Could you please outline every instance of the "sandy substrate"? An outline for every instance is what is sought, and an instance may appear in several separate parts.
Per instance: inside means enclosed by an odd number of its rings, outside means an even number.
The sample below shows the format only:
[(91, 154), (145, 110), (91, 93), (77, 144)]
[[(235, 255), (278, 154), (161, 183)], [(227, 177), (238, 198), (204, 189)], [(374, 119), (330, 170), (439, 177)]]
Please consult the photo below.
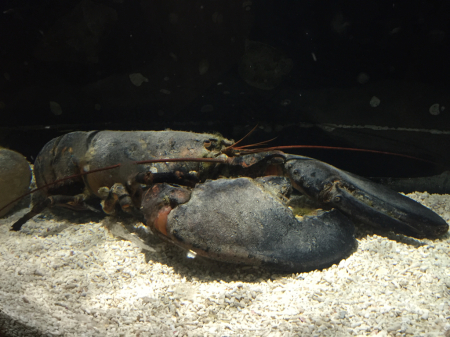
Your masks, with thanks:
[[(9, 225), (27, 210), (23, 209), (0, 222), (0, 336), (275, 336), (450, 336), (450, 234), (436, 240), (417, 240), (393, 234), (360, 227), (357, 232), (359, 247), (349, 258), (325, 270), (299, 274), (279, 275), (259, 268), (229, 265), (196, 258), (191, 260), (180, 250), (164, 243), (153, 237), (148, 238), (154, 252), (142, 250), (143, 245), (133, 236), (132, 241), (119, 239), (111, 234), (109, 227), (116, 231), (121, 228), (115, 221), (109, 220), (72, 224), (62, 218), (54, 219), (48, 214), (31, 221), (18, 233), (9, 231)], [(450, 195), (430, 195), (425, 192), (409, 195), (443, 216), (446, 221), (450, 221)]]

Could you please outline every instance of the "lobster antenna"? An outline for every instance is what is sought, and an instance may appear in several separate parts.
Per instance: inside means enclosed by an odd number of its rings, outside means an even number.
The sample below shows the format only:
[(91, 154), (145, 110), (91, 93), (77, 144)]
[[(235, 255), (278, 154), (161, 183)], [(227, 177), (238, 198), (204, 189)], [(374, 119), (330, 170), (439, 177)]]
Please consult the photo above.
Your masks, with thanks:
[(104, 168), (91, 170), (91, 171), (84, 172), (66, 177), (59, 179), (55, 181), (36, 188), (29, 191), (0, 208), (0, 212), (1, 211), (9, 206), (25, 197), (38, 191), (59, 183), (70, 179), (86, 175), (91, 173), (113, 169), (118, 167), (122, 165), (121, 164), (117, 164), (112, 166)]
[(241, 151), (240, 154), (248, 154), (255, 153), (278, 150), (293, 149), (325, 149), (345, 151), (361, 152), (370, 153), (374, 153), (402, 157), (415, 160), (432, 164), (436, 164), (435, 162), (420, 158), (404, 154), (395, 153), (386, 151), (381, 151), (375, 150), (354, 148), (340, 147), (327, 146), (309, 145), (301, 145), (281, 146), (262, 148), (249, 149), (242, 151), (243, 149), (256, 146), (264, 145), (276, 139), (277, 137), (272, 139), (253, 144), (237, 147), (235, 146), (252, 134), (256, 130), (258, 123), (253, 129), (242, 138), (229, 147), (225, 148), (222, 152), (223, 153), (227, 152), (227, 150), (234, 150)]
[(254, 153), (270, 151), (278, 150), (293, 149), (324, 149), (348, 151), (357, 152), (373, 153), (389, 155), (411, 159), (428, 163), (435, 164), (434, 162), (425, 159), (412, 156), (408, 155), (391, 152), (374, 150), (366, 149), (353, 148), (341, 147), (325, 146), (311, 145), (292, 145), (290, 146), (280, 146), (263, 148), (253, 149), (249, 149), (244, 151), (243, 150), (244, 154), (249, 153)]
[[(240, 154), (247, 154), (288, 149), (325, 149), (349, 151), (357, 152), (374, 153), (397, 156), (420, 161), (428, 163), (435, 164), (434, 162), (424, 159), (408, 155), (384, 151), (341, 147), (324, 146), (310, 145), (292, 145), (290, 146), (280, 146), (263, 148), (247, 149), (241, 152)], [(87, 171), (59, 179), (55, 181), (29, 191), (0, 208), (1, 211), (14, 203), (31, 194), (59, 183), (71, 179), (94, 173), (113, 169), (122, 166), (122, 164), (116, 164), (111, 166)], [(223, 163), (227, 160), (223, 158), (163, 158), (161, 159), (155, 159), (131, 162), (136, 165), (164, 162), (178, 162), (182, 161), (189, 162), (206, 162)], [(237, 142), (223, 150), (222, 153), (224, 153), (228, 150), (235, 150), (239, 151), (249, 147), (264, 145), (276, 138), (257, 143), (238, 147), (234, 147), (241, 142), (255, 131), (258, 125), (258, 123), (253, 129)]]
[(248, 145), (246, 145), (238, 147), (234, 147), (234, 144), (232, 149), (239, 150), (246, 148), (255, 146), (259, 146), (264, 145), (276, 139), (278, 137), (276, 137), (269, 140), (261, 141), (261, 142)]
[(243, 137), (239, 140), (233, 144), (225, 148), (222, 152), (226, 152), (228, 150), (233, 148), (238, 144), (240, 143), (254, 132), (258, 126), (258, 124), (256, 124), (254, 128)]
[[(62, 178), (55, 181), (29, 191), (0, 208), (0, 212), (1, 211), (9, 206), (25, 197), (38, 191), (68, 180), (75, 178), (98, 172), (114, 169), (123, 165), (121, 164), (116, 164), (111, 166), (95, 169), (83, 172)], [(218, 158), (164, 158), (160, 159), (156, 159), (131, 162), (136, 165), (163, 162), (178, 162), (182, 161), (199, 162), (205, 162), (224, 163), (226, 159)]]

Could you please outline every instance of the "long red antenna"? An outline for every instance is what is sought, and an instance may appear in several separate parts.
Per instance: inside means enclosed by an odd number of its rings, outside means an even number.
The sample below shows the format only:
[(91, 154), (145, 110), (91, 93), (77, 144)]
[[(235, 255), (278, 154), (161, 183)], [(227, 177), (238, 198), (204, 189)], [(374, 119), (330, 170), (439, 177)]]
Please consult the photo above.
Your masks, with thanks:
[[(116, 164), (111, 166), (91, 170), (83, 172), (62, 178), (55, 181), (29, 191), (21, 196), (15, 199), (4, 206), (0, 208), (0, 212), (12, 204), (31, 194), (64, 181), (71, 179), (98, 172), (114, 169), (123, 165), (121, 164)], [(155, 159), (139, 161), (132, 162), (132, 164), (136, 164), (136, 165), (153, 163), (164, 162), (178, 162), (182, 161), (189, 162), (205, 162), (224, 163), (226, 159), (216, 158), (164, 158), (160, 159)]]
[[(251, 149), (241, 151), (241, 154), (246, 154), (262, 152), (278, 150), (293, 149), (326, 149), (347, 151), (358, 152), (373, 153), (389, 155), (411, 159), (433, 164), (435, 164), (434, 162), (424, 159), (404, 154), (395, 153), (391, 152), (374, 150), (366, 149), (353, 148), (341, 147), (325, 146), (311, 145), (292, 145), (290, 146), (280, 146), (263, 148)], [(235, 148), (238, 152), (246, 146), (240, 147)]]
[[(309, 145), (299, 145), (283, 146), (249, 149), (247, 147), (264, 145), (273, 140), (273, 139), (264, 141), (257, 143), (238, 147), (236, 146), (256, 130), (257, 124), (251, 131), (238, 141), (222, 150), (222, 153), (226, 154), (230, 157), (237, 154), (243, 155), (248, 154), (270, 151), (290, 149), (326, 149), (359, 152), (374, 153), (397, 156), (434, 164), (434, 162), (408, 155), (382, 151), (341, 147)], [(101, 168), (79, 173), (74, 175), (59, 179), (53, 182), (34, 189), (17, 198), (0, 208), (0, 211), (23, 198), (35, 192), (67, 180), (98, 172), (114, 169), (123, 165), (121, 163), (107, 167)], [(223, 158), (161, 158), (131, 162), (137, 165), (164, 162), (179, 162), (183, 161), (188, 162), (202, 162), (225, 163), (227, 159)]]

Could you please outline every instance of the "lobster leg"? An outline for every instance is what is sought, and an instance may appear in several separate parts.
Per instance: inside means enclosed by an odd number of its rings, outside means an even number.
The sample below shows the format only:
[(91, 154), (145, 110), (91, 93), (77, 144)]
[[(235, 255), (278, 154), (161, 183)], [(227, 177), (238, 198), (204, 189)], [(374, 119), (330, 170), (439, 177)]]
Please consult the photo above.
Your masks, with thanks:
[(386, 187), (344, 171), (338, 169), (328, 164), (307, 157), (291, 155), (286, 155), (285, 168), (295, 188), (299, 190), (306, 195), (324, 204), (338, 209), (355, 221), (390, 230), (417, 238), (431, 238), (439, 236), (448, 231), (448, 224), (437, 214), (413, 200)]
[(34, 205), (31, 210), (13, 224), (11, 228), (12, 231), (19, 231), (24, 224), (35, 216), (41, 213), (45, 208), (58, 206), (65, 207), (76, 210), (86, 210), (91, 208), (84, 203), (85, 198), (84, 194), (80, 194), (75, 196), (57, 195), (50, 196), (39, 202)]
[[(104, 212), (108, 214), (113, 214), (115, 210), (115, 205), (119, 204), (122, 210), (132, 215), (141, 222), (145, 222), (142, 214), (139, 210), (141, 203), (143, 191), (142, 185), (153, 185), (152, 192), (151, 193), (157, 202), (159, 202), (158, 195), (162, 195), (162, 193), (154, 193), (161, 186), (170, 186), (165, 183), (179, 183), (186, 186), (194, 186), (197, 181), (198, 183), (198, 178), (194, 175), (180, 171), (176, 171), (174, 172), (157, 173), (147, 172), (140, 172), (131, 176), (127, 181), (126, 188), (123, 184), (119, 183), (114, 184), (110, 189), (104, 188), (103, 192), (108, 191), (108, 196), (101, 203)], [(168, 190), (164, 187), (164, 191)], [(186, 189), (180, 188), (182, 190)]]

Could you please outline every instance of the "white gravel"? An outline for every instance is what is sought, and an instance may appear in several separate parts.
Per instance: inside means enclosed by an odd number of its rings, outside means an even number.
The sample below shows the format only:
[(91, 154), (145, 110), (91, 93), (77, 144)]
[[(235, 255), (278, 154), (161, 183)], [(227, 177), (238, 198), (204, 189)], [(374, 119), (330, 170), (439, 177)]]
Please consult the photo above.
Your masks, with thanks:
[[(188, 259), (182, 251), (151, 237), (150, 244), (157, 251), (151, 252), (138, 248), (138, 241), (121, 240), (112, 236), (108, 227), (118, 228), (113, 220), (105, 220), (101, 223), (90, 222), (74, 225), (61, 218), (49, 220), (43, 216), (31, 221), (19, 233), (9, 232), (9, 225), (27, 210), (22, 210), (6, 219), (0, 219), (0, 336), (284, 336), (450, 336), (450, 234), (436, 240), (417, 240), (390, 233), (376, 232), (368, 228), (359, 228), (357, 234), (359, 247), (349, 258), (325, 270), (299, 274), (277, 275), (255, 267), (241, 267), (198, 259)], [(410, 196), (428, 206), (450, 222), (450, 195), (430, 195), (426, 193), (417, 193)]]

